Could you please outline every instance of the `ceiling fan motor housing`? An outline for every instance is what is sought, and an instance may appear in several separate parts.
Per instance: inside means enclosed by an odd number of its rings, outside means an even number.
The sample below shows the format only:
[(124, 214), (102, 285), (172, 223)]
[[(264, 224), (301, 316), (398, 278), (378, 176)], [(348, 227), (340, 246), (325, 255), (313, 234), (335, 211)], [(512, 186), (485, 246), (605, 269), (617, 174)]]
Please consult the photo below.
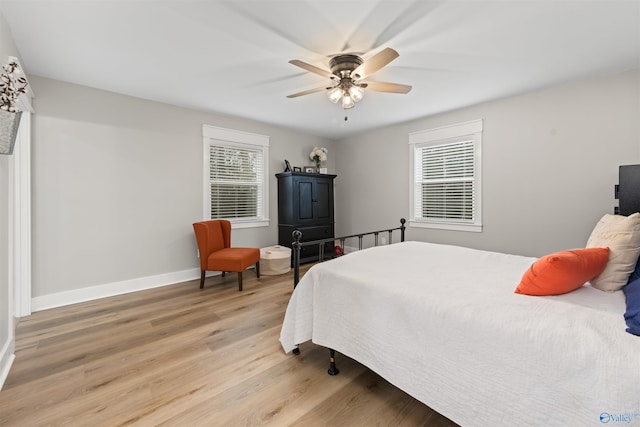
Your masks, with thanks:
[(356, 78), (356, 76), (351, 76), (351, 72), (352, 72), (363, 63), (363, 59), (356, 55), (347, 54), (343, 55), (339, 55), (332, 58), (329, 63), (330, 67), (332, 73), (340, 78), (349, 77)]

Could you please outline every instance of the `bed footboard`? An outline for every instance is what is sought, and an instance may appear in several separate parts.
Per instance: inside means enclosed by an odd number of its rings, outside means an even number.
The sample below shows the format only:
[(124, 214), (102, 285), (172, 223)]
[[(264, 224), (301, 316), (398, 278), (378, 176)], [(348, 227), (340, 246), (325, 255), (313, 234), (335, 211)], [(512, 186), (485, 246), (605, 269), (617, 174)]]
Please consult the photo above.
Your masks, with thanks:
[[(406, 219), (400, 218), (400, 227), (384, 230), (375, 231), (371, 232), (346, 236), (305, 242), (301, 242), (302, 234), (298, 229), (292, 232), (293, 241), (292, 243), (293, 251), (294, 277), (294, 290), (299, 282), (300, 276), (300, 251), (302, 246), (319, 245), (319, 261), (324, 260), (324, 243), (340, 240), (342, 249), (347, 239), (358, 237), (358, 249), (363, 250), (363, 237), (369, 235), (374, 235), (374, 246), (379, 246), (379, 233), (388, 233), (388, 244), (392, 244), (393, 231), (400, 230), (400, 241), (405, 242)], [(339, 375), (339, 370), (336, 366), (335, 359), (335, 349), (329, 349), (330, 361), (330, 366), (328, 370), (328, 375)], [(300, 350), (297, 346), (292, 352), (296, 355), (300, 354)]]
[(301, 247), (306, 246), (319, 245), (319, 252), (318, 261), (324, 260), (324, 243), (331, 242), (338, 240), (341, 242), (341, 247), (344, 248), (346, 239), (358, 238), (358, 249), (363, 250), (363, 236), (374, 235), (374, 246), (379, 246), (379, 233), (388, 233), (388, 244), (392, 244), (393, 231), (400, 231), (400, 241), (405, 242), (406, 219), (400, 218), (400, 227), (389, 229), (345, 236), (311, 241), (307, 242), (301, 242), (303, 235), (299, 230), (294, 230), (292, 234), (293, 240), (292, 244), (293, 252), (294, 276), (294, 289), (299, 282), (300, 277), (299, 273), (300, 267), (300, 253)]

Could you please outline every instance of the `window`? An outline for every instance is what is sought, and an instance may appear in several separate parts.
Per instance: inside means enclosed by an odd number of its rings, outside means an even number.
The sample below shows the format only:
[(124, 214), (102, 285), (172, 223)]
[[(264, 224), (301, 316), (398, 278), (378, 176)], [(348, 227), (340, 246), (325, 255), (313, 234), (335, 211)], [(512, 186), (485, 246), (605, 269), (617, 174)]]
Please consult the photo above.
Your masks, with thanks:
[(412, 226), (476, 232), (482, 232), (481, 213), (481, 146), (482, 120), (474, 121), (410, 134), (409, 138), (411, 161), (411, 204), (410, 209)]
[(268, 161), (269, 137), (228, 129), (203, 125), (204, 153), (204, 219), (226, 219), (231, 221), (234, 228), (269, 226), (268, 209)]

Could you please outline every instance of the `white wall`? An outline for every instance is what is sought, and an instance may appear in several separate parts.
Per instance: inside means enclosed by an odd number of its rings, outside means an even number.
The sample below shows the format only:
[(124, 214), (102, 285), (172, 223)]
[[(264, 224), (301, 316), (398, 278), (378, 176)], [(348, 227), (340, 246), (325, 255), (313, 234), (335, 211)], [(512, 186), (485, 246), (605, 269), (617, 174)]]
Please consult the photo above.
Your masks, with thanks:
[(618, 165), (640, 163), (640, 72), (636, 70), (622, 74), (574, 82), (377, 130), (345, 139), (338, 144), (337, 169), (340, 190), (337, 195), (338, 234), (385, 228), (396, 225), (400, 217), (409, 218), (409, 160), (408, 133), (478, 119), (484, 119), (482, 155), (483, 233), (478, 233), (410, 228), (407, 232), (407, 239), (460, 245), (532, 256), (539, 256), (554, 251), (584, 246), (592, 228), (603, 214), (612, 212), (616, 202), (613, 197), (613, 186), (617, 183)]
[[(313, 146), (322, 145), (335, 152), (335, 142), (244, 119), (200, 112), (38, 77), (29, 77), (36, 94), (33, 139), (33, 279), (34, 310), (95, 297), (117, 290), (145, 287), (167, 281), (199, 277), (197, 250), (191, 223), (202, 220), (202, 125), (207, 124), (270, 136), (270, 227), (234, 230), (231, 241), (233, 245), (259, 247), (277, 244), (277, 190), (275, 173), (283, 171), (283, 159), (287, 158), (293, 165), (310, 165), (308, 154)], [(335, 166), (329, 161), (328, 167), (332, 172)]]

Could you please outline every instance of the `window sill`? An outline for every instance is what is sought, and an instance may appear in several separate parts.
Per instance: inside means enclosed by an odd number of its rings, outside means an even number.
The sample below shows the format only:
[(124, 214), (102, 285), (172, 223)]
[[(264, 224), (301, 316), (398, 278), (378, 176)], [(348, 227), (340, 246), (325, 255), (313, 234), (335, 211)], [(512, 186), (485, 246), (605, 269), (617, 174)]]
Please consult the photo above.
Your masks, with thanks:
[(253, 220), (249, 221), (231, 220), (232, 229), (252, 228), (261, 227), (265, 227), (269, 226), (270, 222), (267, 218), (266, 220)]
[(482, 232), (482, 224), (467, 224), (445, 223), (434, 222), (418, 221), (413, 220), (408, 223), (409, 227), (424, 228), (437, 229), (457, 231), (476, 232)]

